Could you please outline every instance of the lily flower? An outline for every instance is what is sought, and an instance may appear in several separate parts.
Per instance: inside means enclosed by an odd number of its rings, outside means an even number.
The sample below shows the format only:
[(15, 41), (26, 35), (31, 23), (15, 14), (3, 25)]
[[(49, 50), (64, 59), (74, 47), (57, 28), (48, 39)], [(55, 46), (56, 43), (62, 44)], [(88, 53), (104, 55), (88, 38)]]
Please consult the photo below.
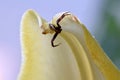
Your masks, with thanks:
[[(75, 16), (71, 13), (68, 12), (62, 17), (65, 12), (60, 13), (56, 14), (53, 18), (48, 24), (48, 22), (40, 16), (39, 16), (37, 12), (33, 10), (29, 10), (24, 13), (24, 14), (21, 21), (21, 28), (20, 32), (21, 36), (22, 58), (22, 60), (21, 69), (19, 75), (18, 80), (120, 80), (120, 72), (108, 57), (95, 39), (89, 32), (86, 28), (84, 24), (82, 24), (80, 20)], [(55, 33), (59, 33), (56, 38), (53, 39), (55, 40), (52, 40)], [(57, 28), (58, 26), (57, 22), (58, 20), (61, 27)], [(59, 44), (58, 46), (54, 47), (52, 45), (55, 44)], [(49, 24), (49, 23), (51, 24), (51, 28)], [(61, 32), (58, 31), (61, 29)]]

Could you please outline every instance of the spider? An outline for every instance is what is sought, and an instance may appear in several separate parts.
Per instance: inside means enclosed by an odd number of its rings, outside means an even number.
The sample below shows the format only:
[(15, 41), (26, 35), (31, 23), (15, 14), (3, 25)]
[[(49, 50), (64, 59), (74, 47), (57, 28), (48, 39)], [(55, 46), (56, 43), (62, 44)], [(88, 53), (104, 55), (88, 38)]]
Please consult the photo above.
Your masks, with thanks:
[(62, 14), (60, 18), (58, 18), (56, 22), (57, 24), (57, 26), (55, 26), (55, 25), (50, 23), (49, 25), (50, 29), (54, 30), (55, 32), (55, 33), (52, 39), (51, 38), (51, 43), (52, 47), (60, 46), (58, 45), (60, 44), (55, 45), (54, 42), (54, 41), (58, 35), (60, 32), (61, 34), (62, 29), (60, 24), (59, 24), (62, 19), (67, 15), (71, 15), (70, 14), (69, 12), (66, 12)]

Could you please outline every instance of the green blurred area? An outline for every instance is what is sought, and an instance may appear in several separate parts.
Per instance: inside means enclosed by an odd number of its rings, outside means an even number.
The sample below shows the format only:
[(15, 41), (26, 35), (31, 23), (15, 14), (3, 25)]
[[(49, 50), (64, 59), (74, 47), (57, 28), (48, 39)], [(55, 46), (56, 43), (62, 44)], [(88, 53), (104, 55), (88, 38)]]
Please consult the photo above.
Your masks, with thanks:
[(120, 0), (107, 0), (103, 6), (102, 9), (101, 21), (98, 23), (101, 25), (98, 25), (99, 27), (97, 30), (95, 35), (97, 40), (99, 41), (101, 45), (104, 50), (108, 55), (110, 58), (114, 63), (114, 65), (115, 63), (120, 70)]

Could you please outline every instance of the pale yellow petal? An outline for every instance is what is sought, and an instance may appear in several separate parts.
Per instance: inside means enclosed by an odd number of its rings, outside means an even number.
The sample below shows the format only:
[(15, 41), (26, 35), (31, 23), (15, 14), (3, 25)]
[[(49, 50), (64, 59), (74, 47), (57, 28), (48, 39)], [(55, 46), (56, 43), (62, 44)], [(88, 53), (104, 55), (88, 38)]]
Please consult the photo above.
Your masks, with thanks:
[[(80, 44), (85, 52), (85, 54), (83, 55), (78, 54), (74, 55), (76, 56), (76, 60), (78, 56), (78, 59), (79, 59), (81, 55), (83, 57), (84, 55), (88, 58), (89, 62), (91, 65), (92, 67), (95, 64), (99, 70), (107, 80), (119, 80), (120, 78), (120, 72), (108, 57), (104, 52), (102, 49), (93, 37), (86, 28), (75, 16), (71, 14), (72, 15), (65, 17), (61, 22), (62, 27), (63, 25), (62, 29), (65, 31), (69, 32), (69, 34), (66, 34), (68, 35), (63, 38), (67, 41), (65, 42), (69, 42), (70, 46), (71, 46), (72, 46), (72, 48), (70, 48), (76, 51), (77, 50), (73, 48), (77, 48), (77, 47), (74, 47), (72, 45), (74, 45), (78, 46), (77, 44)], [(58, 15), (54, 16), (53, 21), (52, 20), (53, 24), (57, 24), (55, 23), (58, 18), (59, 18), (61, 14), (56, 14)], [(76, 40), (73, 38), (70, 34), (70, 33), (74, 35), (76, 37)], [(79, 48), (81, 47), (78, 47), (78, 48), (78, 50), (83, 50)], [(93, 72), (94, 74), (94, 68), (93, 70), (91, 69)], [(80, 62), (80, 60), (79, 60), (76, 61)], [(78, 39), (78, 43), (74, 43), (77, 42)], [(74, 52), (77, 53), (78, 53), (78, 52)], [(81, 66), (80, 63), (79, 65)], [(64, 35), (66, 35), (65, 33)], [(71, 37), (69, 37), (70, 35)], [(71, 43), (70, 41), (71, 39)]]
[(64, 38), (58, 37), (57, 41), (62, 43), (61, 46), (59, 46), (55, 48), (51, 47), (50, 41), (51, 41), (52, 36), (51, 34), (45, 35), (43, 35), (41, 29), (39, 24), (38, 26), (38, 17), (36, 16), (37, 14), (31, 10), (28, 10), (24, 15), (22, 19), (21, 28), (21, 40), (23, 57), (22, 67), (19, 78), (19, 80), (81, 80), (80, 75), (79, 69), (77, 65), (76, 60), (73, 55), (72, 52), (72, 51), (67, 43), (62, 39)]
[[(23, 15), (21, 25), (21, 37), (22, 57), (22, 62), (20, 74), (18, 80), (119, 80), (120, 78), (120, 73), (118, 69), (116, 68), (105, 54), (93, 37), (90, 34), (83, 24), (79, 22), (79, 21), (75, 16), (71, 15), (67, 17), (64, 18), (61, 22), (62, 27), (63, 31), (61, 33), (57, 38), (55, 41), (55, 45), (56, 44), (60, 42), (61, 44), (60, 46), (53, 48), (51, 45), (51, 40), (53, 36), (53, 31), (51, 31), (49, 27), (47, 22), (34, 11), (33, 10), (29, 10)], [(52, 23), (56, 25), (56, 20), (58, 19), (61, 14), (60, 12), (60, 14), (53, 17)], [(48, 34), (42, 34), (43, 32), (46, 33), (50, 33)]]

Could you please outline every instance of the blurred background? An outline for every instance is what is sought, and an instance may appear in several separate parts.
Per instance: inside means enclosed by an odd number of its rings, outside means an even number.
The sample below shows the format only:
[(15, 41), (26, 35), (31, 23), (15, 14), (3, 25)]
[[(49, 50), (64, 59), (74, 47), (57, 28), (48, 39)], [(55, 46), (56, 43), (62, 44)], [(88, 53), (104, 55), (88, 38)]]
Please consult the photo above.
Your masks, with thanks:
[(91, 34), (95, 36), (96, 39), (100, 44), (104, 50), (117, 67), (120, 69), (120, 0), (68, 0), (40, 0), (37, 1), (33, 0), (23, 0), (25, 1), (19, 0), (0, 0), (0, 80), (16, 80), (20, 69), (21, 57), (20, 38), (20, 24), (21, 18), (24, 12), (28, 9), (33, 9), (37, 11), (42, 17), (49, 21), (50, 21), (55, 14), (59, 12), (65, 11), (69, 11), (75, 14), (86, 26), (91, 33)]

